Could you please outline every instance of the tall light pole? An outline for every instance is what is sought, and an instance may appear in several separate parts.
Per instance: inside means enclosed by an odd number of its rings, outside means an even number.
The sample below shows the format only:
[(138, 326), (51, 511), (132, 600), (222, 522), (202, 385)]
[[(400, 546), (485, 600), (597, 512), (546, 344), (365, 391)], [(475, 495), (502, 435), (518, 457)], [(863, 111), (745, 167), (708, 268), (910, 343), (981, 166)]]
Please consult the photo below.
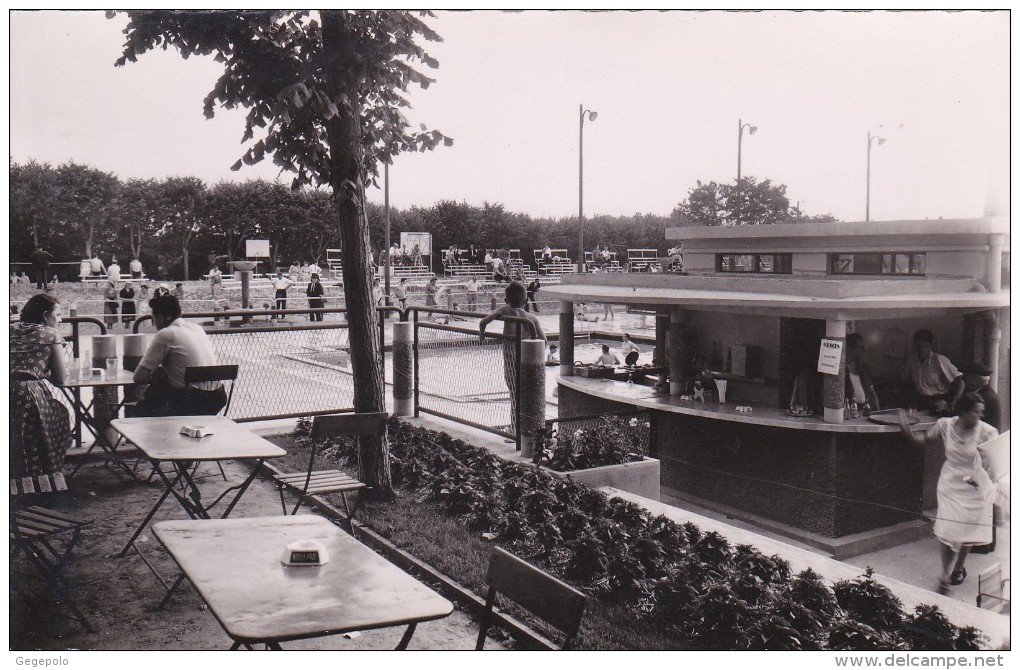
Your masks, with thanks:
[(386, 298), (385, 301), (386, 306), (390, 306), (390, 279), (392, 263), (392, 259), (390, 253), (391, 246), (390, 223), (389, 180), (389, 168), (388, 163), (384, 163), (384, 201), (385, 223), (385, 243), (386, 263), (384, 269), (384, 289)]
[(738, 117), (738, 152), (737, 175), (737, 204), (738, 206), (736, 216), (738, 225), (740, 222), (740, 216), (742, 208), (741, 195), (742, 188), (741, 179), (742, 141), (742, 136), (745, 128), (747, 128), (750, 135), (756, 134), (758, 127), (748, 123), (744, 123)]
[(579, 233), (579, 242), (578, 271), (580, 273), (584, 271), (584, 226), (583, 203), (583, 128), (586, 115), (590, 121), (594, 121), (597, 117), (597, 112), (584, 109), (582, 103), (579, 107), (580, 116), (579, 121)]
[(873, 141), (877, 140), (880, 146), (886, 142), (885, 138), (874, 135), (873, 136), (869, 129), (868, 133), (867, 156), (866, 198), (866, 221), (870, 221), (870, 176), (871, 150)]

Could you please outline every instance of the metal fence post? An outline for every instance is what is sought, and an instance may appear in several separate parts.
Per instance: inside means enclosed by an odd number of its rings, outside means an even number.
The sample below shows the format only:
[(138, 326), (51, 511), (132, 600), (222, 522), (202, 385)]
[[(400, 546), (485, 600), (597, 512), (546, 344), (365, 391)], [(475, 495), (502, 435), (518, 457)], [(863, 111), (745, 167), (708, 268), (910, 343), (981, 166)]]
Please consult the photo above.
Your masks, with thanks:
[(413, 417), (419, 418), (419, 397), (420, 381), (419, 358), (419, 344), (418, 313), (417, 309), (413, 309), (413, 369), (414, 373), (413, 396)]
[(516, 381), (516, 396), (513, 409), (514, 414), (513, 418), (516, 447), (517, 452), (522, 450), (522, 397), (523, 393), (522, 384), (522, 376), (521, 372), (522, 366), (522, 324), (518, 322), (516, 325), (515, 349), (516, 371), (515, 369)]

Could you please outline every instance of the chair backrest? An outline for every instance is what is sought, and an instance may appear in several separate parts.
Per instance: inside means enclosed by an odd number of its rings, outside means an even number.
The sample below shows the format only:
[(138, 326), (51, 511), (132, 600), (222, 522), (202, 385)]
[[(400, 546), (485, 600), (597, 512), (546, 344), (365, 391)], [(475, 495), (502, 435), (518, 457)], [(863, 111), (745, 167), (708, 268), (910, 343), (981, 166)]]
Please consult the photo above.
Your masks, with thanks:
[(568, 650), (578, 631), (587, 600), (584, 594), (542, 570), (498, 547), (494, 547), (490, 559), (486, 580), (490, 587), (480, 633), (476, 648), (482, 650), (496, 593), (500, 593), (565, 634), (565, 639), (561, 647)]
[(997, 563), (982, 571), (978, 576), (978, 582), (977, 607), (997, 611), (1001, 610), (1009, 601), (1005, 593), (1005, 584), (1009, 583), (1010, 579), (1003, 579), (1001, 563)]
[(384, 412), (375, 413), (351, 413), (328, 415), (313, 416), (311, 435), (314, 441), (343, 435), (350, 436), (380, 436), (385, 434), (388, 415)]
[(227, 401), (221, 411), (224, 416), (229, 410), (239, 369), (239, 365), (214, 365), (210, 366), (190, 366), (185, 369), (184, 380), (185, 386), (191, 383), (223, 381), (230, 382)]

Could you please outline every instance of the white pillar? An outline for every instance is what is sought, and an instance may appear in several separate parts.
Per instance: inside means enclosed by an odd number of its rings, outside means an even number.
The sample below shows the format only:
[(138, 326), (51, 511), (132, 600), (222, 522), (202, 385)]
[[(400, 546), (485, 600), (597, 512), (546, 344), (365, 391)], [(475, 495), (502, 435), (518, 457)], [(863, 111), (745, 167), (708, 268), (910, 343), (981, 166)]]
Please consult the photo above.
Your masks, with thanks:
[[(823, 374), (823, 418), (826, 423), (842, 424), (844, 420), (843, 416), (845, 399), (846, 351), (844, 346), (842, 351), (838, 375)], [(825, 338), (841, 341), (845, 344), (847, 324), (846, 320), (826, 320)]]

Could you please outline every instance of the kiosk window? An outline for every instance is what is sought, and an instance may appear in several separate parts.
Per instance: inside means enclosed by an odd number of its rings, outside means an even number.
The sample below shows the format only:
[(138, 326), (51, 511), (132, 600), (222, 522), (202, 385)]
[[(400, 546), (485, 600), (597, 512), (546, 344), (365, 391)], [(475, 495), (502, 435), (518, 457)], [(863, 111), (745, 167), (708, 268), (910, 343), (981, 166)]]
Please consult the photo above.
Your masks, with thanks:
[(924, 276), (926, 269), (926, 253), (847, 253), (847, 254), (830, 254), (829, 265), (831, 274), (844, 275), (895, 275)]
[(718, 254), (717, 259), (717, 271), (723, 273), (755, 273), (792, 274), (792, 254)]

